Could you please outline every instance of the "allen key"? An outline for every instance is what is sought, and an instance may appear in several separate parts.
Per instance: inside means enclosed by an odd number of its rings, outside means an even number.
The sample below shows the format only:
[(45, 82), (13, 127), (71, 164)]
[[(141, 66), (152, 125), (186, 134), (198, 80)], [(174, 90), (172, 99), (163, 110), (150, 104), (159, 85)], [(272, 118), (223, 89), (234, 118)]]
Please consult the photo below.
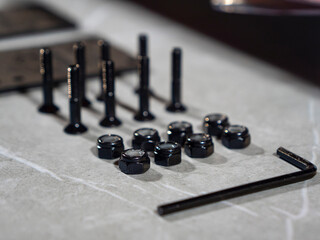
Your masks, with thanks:
[(200, 206), (211, 203), (213, 203), (233, 198), (249, 194), (282, 186), (298, 182), (309, 179), (316, 175), (317, 167), (313, 164), (307, 160), (287, 150), (280, 146), (277, 150), (278, 157), (301, 170), (299, 171), (262, 180), (226, 189), (182, 200), (171, 203), (158, 206), (157, 210), (159, 215), (163, 216), (172, 213)]

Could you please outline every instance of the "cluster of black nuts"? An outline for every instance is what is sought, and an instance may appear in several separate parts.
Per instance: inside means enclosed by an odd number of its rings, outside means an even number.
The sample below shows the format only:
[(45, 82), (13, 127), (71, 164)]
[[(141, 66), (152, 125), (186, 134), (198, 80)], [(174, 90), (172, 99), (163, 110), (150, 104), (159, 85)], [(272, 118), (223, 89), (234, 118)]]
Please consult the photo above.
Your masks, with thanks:
[(250, 135), (248, 130), (245, 126), (237, 125), (230, 125), (227, 116), (223, 114), (209, 114), (204, 119), (203, 127), (204, 133), (193, 133), (192, 125), (184, 121), (178, 121), (170, 123), (167, 130), (168, 142), (161, 142), (159, 134), (157, 130), (152, 128), (142, 128), (135, 131), (133, 135), (132, 144), (132, 148), (125, 150), (123, 140), (120, 136), (111, 134), (105, 135), (98, 138), (97, 143), (98, 154), (99, 158), (110, 159), (120, 158), (119, 163), (119, 167), (121, 171), (127, 174), (140, 174), (146, 172), (150, 167), (150, 160), (148, 152), (154, 152), (155, 163), (162, 166), (172, 166), (181, 163), (181, 148), (184, 147), (185, 152), (189, 157), (196, 158), (205, 158), (214, 153), (214, 146), (211, 135), (221, 139), (222, 144), (228, 148), (233, 149), (238, 149), (247, 147), (250, 143)]
[(221, 140), (222, 144), (226, 147), (230, 149), (240, 149), (245, 148), (249, 145), (251, 141), (251, 137), (249, 131), (247, 127), (240, 125), (230, 125), (229, 121), (227, 116), (223, 114), (210, 114), (204, 117), (203, 131), (210, 135), (214, 136)]

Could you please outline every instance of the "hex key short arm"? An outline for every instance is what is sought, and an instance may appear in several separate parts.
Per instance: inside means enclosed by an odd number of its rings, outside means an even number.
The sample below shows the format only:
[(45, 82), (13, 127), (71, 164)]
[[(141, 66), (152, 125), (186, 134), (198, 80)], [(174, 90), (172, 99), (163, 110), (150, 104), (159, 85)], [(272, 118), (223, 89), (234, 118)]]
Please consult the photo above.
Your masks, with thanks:
[(200, 206), (211, 203), (213, 203), (249, 194), (290, 184), (302, 181), (308, 179), (312, 178), (316, 173), (317, 169), (315, 165), (310, 162), (291, 152), (287, 150), (280, 146), (277, 150), (277, 154), (280, 158), (301, 170), (296, 172), (275, 177), (238, 186), (194, 197), (163, 205), (158, 206), (158, 215), (164, 215)]

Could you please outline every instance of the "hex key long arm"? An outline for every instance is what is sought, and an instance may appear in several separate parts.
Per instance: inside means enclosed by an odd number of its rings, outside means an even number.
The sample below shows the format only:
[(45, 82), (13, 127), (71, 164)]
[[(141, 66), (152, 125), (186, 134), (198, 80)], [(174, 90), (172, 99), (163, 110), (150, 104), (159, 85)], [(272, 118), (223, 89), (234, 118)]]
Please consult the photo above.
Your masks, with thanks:
[(213, 203), (253, 193), (282, 186), (298, 182), (312, 178), (316, 173), (317, 169), (315, 165), (299, 156), (287, 150), (280, 146), (277, 150), (277, 155), (283, 160), (300, 169), (300, 171), (295, 172), (275, 177), (242, 185), (198, 196), (178, 201), (171, 203), (158, 206), (158, 215), (164, 215), (200, 206), (211, 203)]

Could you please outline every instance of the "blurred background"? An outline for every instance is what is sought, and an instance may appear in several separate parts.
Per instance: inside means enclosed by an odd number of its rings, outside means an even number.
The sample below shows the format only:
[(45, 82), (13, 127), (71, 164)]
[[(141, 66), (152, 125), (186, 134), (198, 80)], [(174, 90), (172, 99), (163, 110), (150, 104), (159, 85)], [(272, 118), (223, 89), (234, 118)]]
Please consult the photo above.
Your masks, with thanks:
[[(165, 0), (159, 1), (137, 0), (121, 1), (122, 3), (133, 2), (145, 8), (181, 24), (243, 52), (296, 75), (302, 80), (320, 86), (320, 52), (319, 48), (320, 36), (320, 1), (314, 0), (199, 0)], [(0, 18), (0, 38), (14, 37), (21, 34), (45, 31), (56, 29), (63, 29), (74, 26), (69, 15), (61, 9), (54, 9), (53, 3), (53, 13), (63, 18), (61, 19), (45, 18), (43, 12), (29, 12), (15, 9), (29, 4), (50, 6), (53, 1), (23, 1), (19, 0), (9, 1), (1, 0), (0, 5), (1, 9)], [(85, 0), (73, 2), (80, 6)], [(90, 8), (86, 14), (91, 15)]]
[(207, 0), (165, 0), (159, 1), (137, 0), (131, 0), (151, 10), (161, 14), (233, 47), (281, 68), (293, 73), (306, 80), (314, 84), (320, 85), (320, 33), (319, 29), (320, 23), (320, 1), (316, 0)]

